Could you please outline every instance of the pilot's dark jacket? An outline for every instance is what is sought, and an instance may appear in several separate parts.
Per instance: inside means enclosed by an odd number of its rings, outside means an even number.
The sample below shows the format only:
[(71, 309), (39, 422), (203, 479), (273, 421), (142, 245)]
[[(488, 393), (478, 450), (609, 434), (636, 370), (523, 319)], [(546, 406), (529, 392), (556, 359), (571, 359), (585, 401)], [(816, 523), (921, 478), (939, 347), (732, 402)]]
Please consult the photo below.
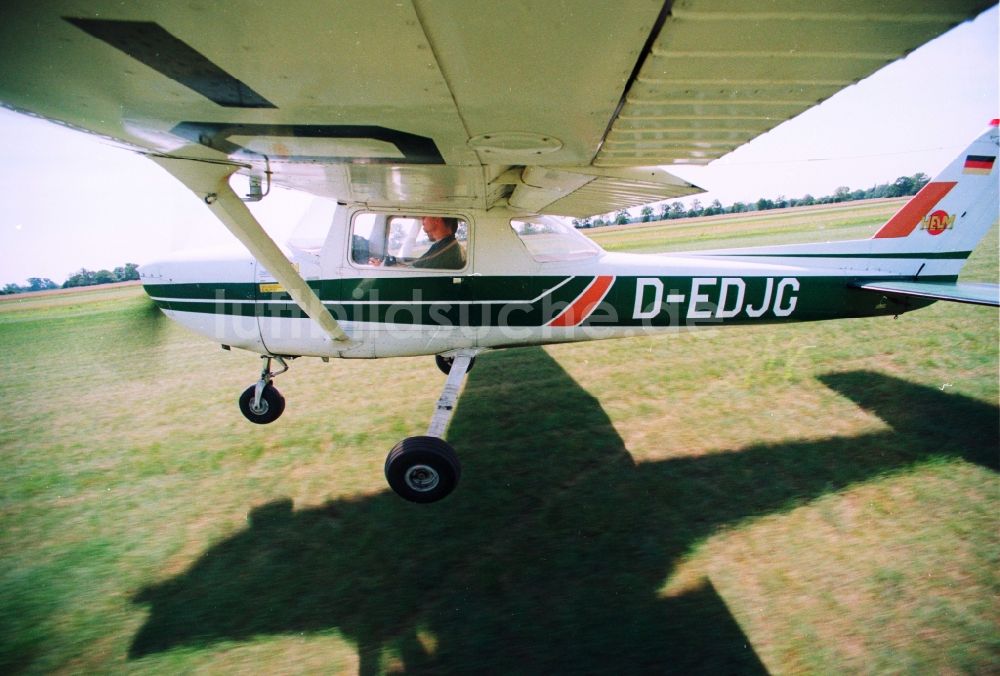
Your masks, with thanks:
[(450, 235), (434, 243), (426, 252), (412, 263), (412, 267), (423, 268), (448, 269), (462, 269), (465, 265), (465, 255), (454, 235)]

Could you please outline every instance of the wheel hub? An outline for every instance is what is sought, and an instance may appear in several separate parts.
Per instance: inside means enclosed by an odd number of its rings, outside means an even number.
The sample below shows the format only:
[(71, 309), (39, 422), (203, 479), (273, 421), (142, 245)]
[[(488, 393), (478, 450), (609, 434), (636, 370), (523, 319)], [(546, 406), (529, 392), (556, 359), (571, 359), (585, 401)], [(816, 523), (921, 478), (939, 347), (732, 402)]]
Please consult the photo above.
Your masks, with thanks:
[(405, 472), (404, 481), (409, 488), (417, 492), (427, 492), (433, 490), (440, 483), (440, 477), (437, 471), (428, 465), (419, 464), (421, 465), (414, 465)]

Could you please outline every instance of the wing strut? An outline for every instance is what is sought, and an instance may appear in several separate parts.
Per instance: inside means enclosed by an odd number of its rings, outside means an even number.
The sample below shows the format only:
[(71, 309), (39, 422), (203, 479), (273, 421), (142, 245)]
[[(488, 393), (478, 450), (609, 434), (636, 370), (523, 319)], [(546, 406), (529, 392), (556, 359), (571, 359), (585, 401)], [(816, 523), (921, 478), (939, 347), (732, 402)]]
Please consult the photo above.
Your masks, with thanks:
[(241, 167), (234, 164), (150, 154), (149, 157), (180, 181), (206, 203), (212, 212), (244, 245), (257, 260), (261, 262), (304, 312), (312, 319), (336, 342), (348, 343), (350, 339), (323, 304), (313, 290), (298, 273), (285, 255), (270, 237), (229, 184), (229, 177)]

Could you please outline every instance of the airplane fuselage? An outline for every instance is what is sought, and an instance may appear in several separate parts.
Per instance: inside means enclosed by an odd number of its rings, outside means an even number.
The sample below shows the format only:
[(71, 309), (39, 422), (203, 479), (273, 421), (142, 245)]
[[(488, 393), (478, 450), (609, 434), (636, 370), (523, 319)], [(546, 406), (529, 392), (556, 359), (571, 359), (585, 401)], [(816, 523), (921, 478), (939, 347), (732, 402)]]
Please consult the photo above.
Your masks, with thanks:
[[(349, 255), (346, 228), (333, 227), (323, 246), (312, 250), (289, 250), (290, 258), (330, 312), (351, 338), (349, 345), (330, 340), (261, 266), (250, 258), (168, 260), (143, 267), (143, 281), (150, 296), (172, 318), (217, 342), (266, 354), (361, 358), (436, 354), (462, 348), (491, 348), (612, 338), (709, 327), (898, 314), (930, 303), (914, 299), (904, 304), (851, 287), (860, 280), (898, 277), (912, 261), (869, 240), (844, 248), (848, 243), (791, 247), (655, 255), (610, 253), (594, 248), (592, 254), (569, 260), (536, 260), (509, 226), (514, 212), (495, 210), (461, 215), (471, 225), (464, 270), (432, 270), (354, 265)], [(953, 279), (966, 254), (940, 258), (921, 278)]]

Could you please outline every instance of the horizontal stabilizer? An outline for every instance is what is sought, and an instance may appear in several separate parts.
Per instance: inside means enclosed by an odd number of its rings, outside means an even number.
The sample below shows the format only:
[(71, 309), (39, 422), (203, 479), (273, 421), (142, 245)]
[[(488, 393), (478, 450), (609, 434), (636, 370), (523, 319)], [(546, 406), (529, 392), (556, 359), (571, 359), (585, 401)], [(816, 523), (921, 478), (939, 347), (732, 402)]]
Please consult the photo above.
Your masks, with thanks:
[(859, 284), (857, 288), (889, 294), (949, 301), (997, 307), (1000, 306), (1000, 286), (988, 283), (958, 283), (919, 281), (879, 281)]

